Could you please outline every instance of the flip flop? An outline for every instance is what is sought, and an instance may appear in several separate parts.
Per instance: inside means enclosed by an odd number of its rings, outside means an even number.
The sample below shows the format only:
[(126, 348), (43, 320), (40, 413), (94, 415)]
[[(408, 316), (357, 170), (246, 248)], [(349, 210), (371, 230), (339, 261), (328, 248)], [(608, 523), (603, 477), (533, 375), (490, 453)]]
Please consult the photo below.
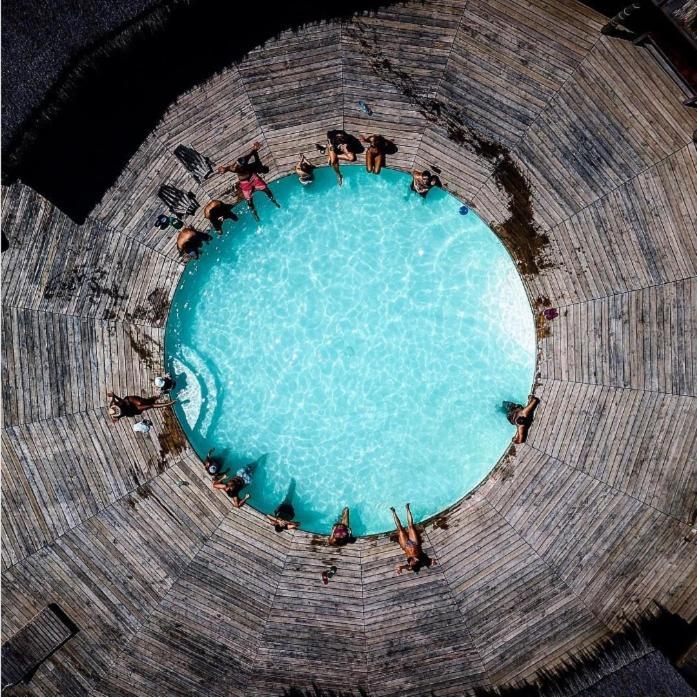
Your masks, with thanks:
[(323, 584), (326, 585), (328, 584), (329, 580), (328, 572), (326, 570), (324, 571), (323, 571), (321, 575), (322, 581)]

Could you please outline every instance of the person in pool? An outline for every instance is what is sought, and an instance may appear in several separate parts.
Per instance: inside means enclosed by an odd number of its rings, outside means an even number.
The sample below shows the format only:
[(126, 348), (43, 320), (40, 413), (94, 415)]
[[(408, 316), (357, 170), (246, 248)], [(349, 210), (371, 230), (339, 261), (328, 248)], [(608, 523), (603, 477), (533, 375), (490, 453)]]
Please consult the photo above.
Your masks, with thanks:
[(294, 169), (299, 178), (300, 184), (307, 185), (314, 181), (314, 170), (316, 167), (306, 159), (304, 153)]
[(200, 250), (204, 241), (208, 241), (211, 239), (210, 235), (198, 231), (191, 227), (185, 227), (177, 234), (176, 245), (181, 256), (187, 261), (194, 259), (198, 259), (200, 255)]
[(222, 466), (220, 458), (212, 456), (216, 448), (210, 448), (203, 462), (203, 465), (209, 475), (213, 477), (214, 481), (219, 481), (226, 476), (220, 473)]
[(528, 404), (524, 407), (520, 404), (504, 401), (503, 404), (509, 422), (517, 427), (516, 433), (511, 441), (515, 444), (521, 444), (526, 442), (528, 430), (533, 420), (534, 412), (541, 400), (532, 394), (528, 396)]
[(407, 531), (403, 528), (400, 520), (394, 508), (390, 508), (397, 529), (398, 541), (407, 558), (406, 564), (396, 566), (396, 574), (401, 574), (403, 570), (408, 570), (417, 572), (424, 566), (432, 566), (436, 564), (436, 560), (429, 557), (423, 552), (420, 535), (414, 524), (409, 502), (406, 506), (407, 523), (408, 525)]
[(379, 174), (382, 168), (385, 164), (385, 158), (387, 147), (386, 139), (381, 135), (376, 134), (369, 136), (360, 135), (360, 140), (368, 145), (365, 154), (366, 169), (370, 173)]
[(115, 422), (122, 418), (137, 416), (150, 409), (164, 408), (174, 404), (176, 400), (169, 401), (158, 404), (159, 395), (154, 396), (147, 398), (134, 395), (128, 395), (122, 398), (110, 391), (106, 395), (111, 399), (108, 408), (108, 413), (112, 421)]
[(263, 166), (259, 157), (258, 151), (261, 147), (261, 143), (255, 142), (250, 153), (237, 159), (235, 163), (217, 167), (217, 173), (231, 172), (237, 174), (239, 181), (239, 187), (244, 198), (247, 202), (249, 208), (256, 220), (260, 220), (253, 201), (253, 193), (260, 190), (271, 200), (276, 207), (280, 207), (268, 185), (259, 174)]
[(340, 520), (334, 524), (330, 535), (328, 539), (328, 544), (332, 546), (342, 546), (348, 543), (353, 537), (349, 524), (349, 508), (345, 507), (342, 512)]
[(423, 197), (425, 197), (433, 186), (441, 186), (440, 179), (427, 170), (422, 171), (414, 170), (412, 172), (412, 181), (410, 186), (411, 190)]
[(240, 499), (239, 494), (244, 487), (251, 483), (253, 473), (257, 463), (254, 462), (237, 471), (235, 475), (231, 478), (227, 477), (213, 483), (213, 488), (224, 490), (232, 500), (232, 504), (237, 508), (241, 508), (250, 497), (249, 493)]
[(295, 515), (294, 507), (289, 502), (285, 501), (276, 508), (273, 515), (266, 515), (266, 519), (274, 526), (275, 531), (279, 533), (285, 530), (292, 530), (297, 529), (300, 525), (300, 523), (292, 520)]
[(234, 212), (231, 204), (227, 204), (217, 199), (213, 199), (204, 207), (204, 217), (209, 220), (212, 226), (216, 231), (218, 235), (222, 235), (223, 230), (222, 227), (224, 221), (229, 219), (237, 222), (238, 218)]

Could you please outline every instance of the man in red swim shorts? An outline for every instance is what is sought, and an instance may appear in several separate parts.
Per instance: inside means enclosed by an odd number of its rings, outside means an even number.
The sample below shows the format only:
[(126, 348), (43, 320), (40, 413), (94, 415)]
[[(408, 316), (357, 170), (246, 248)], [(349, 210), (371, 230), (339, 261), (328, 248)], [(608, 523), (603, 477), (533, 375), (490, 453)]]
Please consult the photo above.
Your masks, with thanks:
[(240, 157), (236, 162), (228, 165), (220, 166), (217, 169), (218, 173), (231, 172), (237, 174), (239, 181), (239, 187), (252, 213), (257, 221), (260, 220), (253, 201), (253, 195), (255, 191), (260, 191), (264, 192), (276, 207), (280, 208), (266, 182), (259, 175), (262, 165), (258, 152), (261, 145), (259, 142), (255, 142), (252, 147), (253, 149), (248, 155)]

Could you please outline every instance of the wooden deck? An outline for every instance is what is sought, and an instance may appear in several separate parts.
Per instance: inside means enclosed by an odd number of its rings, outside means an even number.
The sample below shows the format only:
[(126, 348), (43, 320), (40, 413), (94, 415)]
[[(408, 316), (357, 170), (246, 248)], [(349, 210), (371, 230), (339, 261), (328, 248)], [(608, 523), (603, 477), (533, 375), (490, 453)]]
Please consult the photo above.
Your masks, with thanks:
[[(623, 634), (657, 603), (688, 621), (697, 617), (697, 476), (697, 160), (695, 111), (683, 107), (680, 90), (642, 48), (600, 35), (604, 19), (572, 0), (442, 0), (426, 3), (411, 0), (346, 23), (314, 25), (280, 36), (177, 100), (84, 225), (77, 226), (25, 185), (3, 190), (2, 226), (11, 248), (2, 254), (3, 642), (17, 636), (50, 603), (57, 603), (80, 630), (42, 664), (30, 682), (7, 690), (13, 695), (123, 697), (174, 695), (269, 697), (326, 690), (338, 695), (382, 697), (469, 695), (499, 687), (545, 685), (546, 694), (572, 695), (652, 648), (640, 642), (622, 642)], [(270, 182), (289, 172), (302, 152), (322, 163), (313, 145), (331, 128), (383, 133), (400, 147), (387, 164), (401, 169), (438, 164), (446, 188), (470, 203), (499, 234), (517, 261), (533, 307), (557, 307), (559, 316), (539, 327), (537, 393), (543, 398), (528, 444), (512, 449), (481, 487), (425, 529), (426, 547), (440, 564), (417, 575), (394, 575), (400, 549), (384, 534), (335, 551), (306, 532), (276, 534), (254, 509), (234, 510), (214, 491), (170, 413), (157, 413), (147, 436), (107, 420), (104, 393), (149, 392), (162, 363), (164, 322), (181, 267), (171, 233), (151, 225), (163, 208), (156, 191), (165, 182), (194, 193), (201, 205), (231, 186), (231, 175), (213, 176), (198, 185), (172, 154), (178, 144), (191, 146), (217, 163), (229, 162), (259, 139)], [(329, 587), (322, 586), (318, 573), (331, 563), (339, 568)], [(358, 99), (371, 106), (372, 118), (357, 108)], [(201, 210), (189, 220), (203, 227)]]

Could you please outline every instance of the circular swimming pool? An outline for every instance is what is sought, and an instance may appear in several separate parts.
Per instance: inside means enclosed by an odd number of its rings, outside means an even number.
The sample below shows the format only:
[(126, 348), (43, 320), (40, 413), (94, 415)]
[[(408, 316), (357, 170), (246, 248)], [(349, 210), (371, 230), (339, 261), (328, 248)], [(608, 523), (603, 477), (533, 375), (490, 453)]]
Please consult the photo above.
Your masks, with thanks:
[(186, 265), (173, 299), (166, 331), (167, 367), (176, 378), (177, 414), (195, 450), (202, 458), (212, 446), (231, 472), (255, 460), (258, 464), (249, 488), (251, 506), (268, 513), (290, 496), (302, 529), (326, 534), (345, 505), (350, 507), (354, 535), (376, 533), (393, 528), (389, 507), (411, 502), (415, 517), (422, 520), (457, 501), (482, 480), (506, 450), (514, 431), (501, 409), (502, 400), (524, 402), (533, 381), (535, 341), (532, 313), (516, 268), (499, 240), (474, 213), (460, 214), (461, 202), (442, 190), (432, 190), (425, 200), (409, 190), (410, 176), (386, 169), (377, 177), (358, 167), (344, 167), (345, 185), (339, 189), (332, 171), (321, 167), (310, 187), (289, 176), (271, 185), (282, 209), (276, 209), (262, 193), (254, 196), (262, 223), (256, 223), (244, 205), (238, 208), (239, 222), (225, 221), (223, 235), (204, 247), (201, 258)]

